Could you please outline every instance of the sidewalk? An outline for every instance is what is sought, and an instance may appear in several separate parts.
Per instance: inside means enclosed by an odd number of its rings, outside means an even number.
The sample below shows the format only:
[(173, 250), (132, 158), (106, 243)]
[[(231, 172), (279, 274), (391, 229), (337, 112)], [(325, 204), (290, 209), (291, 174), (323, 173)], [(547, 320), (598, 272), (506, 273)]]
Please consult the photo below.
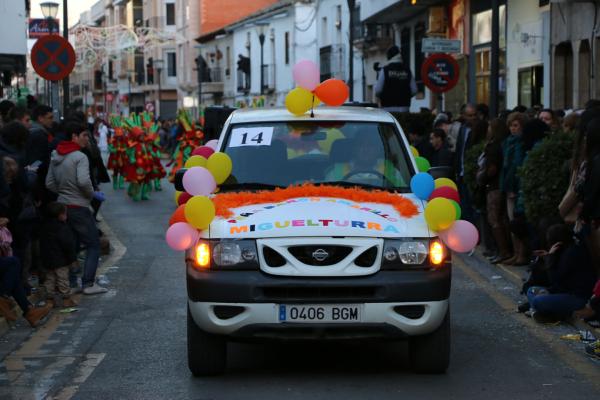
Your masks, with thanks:
[[(97, 272), (97, 276), (105, 274), (111, 266), (115, 264), (123, 255), (125, 253), (126, 249), (114, 234), (108, 225), (102, 220), (98, 225), (99, 229), (103, 232), (103, 236), (108, 239), (110, 247), (108, 254), (101, 254), (100, 261)], [(38, 280), (38, 284), (34, 289), (28, 299), (32, 304), (36, 304), (44, 300), (45, 301), (44, 290)], [(16, 322), (10, 324), (4, 317), (0, 316), (0, 337), (7, 333)], [(14, 310), (18, 317), (18, 321), (21, 319), (22, 313), (21, 309), (16, 306)], [(73, 296), (73, 297), (79, 305), (83, 296), (81, 293)], [(51, 313), (56, 313), (60, 309), (54, 309)], [(98, 217), (102, 218), (101, 213)]]
[[(460, 256), (463, 262), (473, 268), (476, 268), (482, 264), (487, 265), (491, 270), (496, 272), (502, 276), (507, 281), (518, 288), (519, 291), (524, 282), (529, 278), (529, 269), (525, 266), (510, 266), (499, 264), (492, 264), (483, 256), (481, 248), (479, 246), (472, 256), (462, 255)], [(579, 331), (589, 331), (598, 339), (600, 339), (600, 328), (595, 328), (590, 325), (581, 319), (570, 318), (564, 322), (569, 324)], [(522, 295), (521, 300), (526, 302), (526, 297)], [(515, 301), (515, 313), (516, 311), (517, 304)], [(492, 280), (496, 277), (492, 276)], [(544, 326), (542, 323), (540, 326)]]

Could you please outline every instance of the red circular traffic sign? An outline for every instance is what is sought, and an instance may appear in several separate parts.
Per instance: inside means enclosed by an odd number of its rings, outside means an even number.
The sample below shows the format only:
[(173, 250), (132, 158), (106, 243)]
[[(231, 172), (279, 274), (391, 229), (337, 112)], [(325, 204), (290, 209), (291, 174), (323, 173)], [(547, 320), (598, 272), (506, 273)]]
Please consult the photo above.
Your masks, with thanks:
[(57, 35), (48, 35), (37, 40), (31, 51), (31, 60), (33, 68), (39, 76), (47, 80), (56, 81), (63, 80), (71, 73), (74, 68), (76, 60), (76, 55), (74, 50), (70, 43), (62, 37)]
[(459, 76), (459, 65), (453, 57), (447, 54), (433, 54), (424, 61), (421, 71), (421, 76), (425, 85), (432, 91), (436, 93), (441, 93), (446, 92), (455, 87), (458, 82)]

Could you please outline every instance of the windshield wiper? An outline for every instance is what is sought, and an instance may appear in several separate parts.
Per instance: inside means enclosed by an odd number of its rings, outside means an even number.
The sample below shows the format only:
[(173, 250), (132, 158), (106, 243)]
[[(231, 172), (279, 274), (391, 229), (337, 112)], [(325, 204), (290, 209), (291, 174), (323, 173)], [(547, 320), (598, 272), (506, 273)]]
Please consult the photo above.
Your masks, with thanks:
[(410, 192), (409, 188), (401, 187), (383, 187), (381, 186), (362, 183), (353, 182), (345, 181), (329, 181), (325, 182), (319, 182), (319, 184), (328, 185), (340, 186), (345, 187), (358, 187), (366, 189), (371, 189), (389, 191), (395, 192), (406, 193)]
[(284, 186), (261, 183), (255, 182), (249, 182), (245, 183), (235, 183), (223, 184), (219, 186), (222, 191), (231, 190), (273, 190), (277, 188), (284, 188)]

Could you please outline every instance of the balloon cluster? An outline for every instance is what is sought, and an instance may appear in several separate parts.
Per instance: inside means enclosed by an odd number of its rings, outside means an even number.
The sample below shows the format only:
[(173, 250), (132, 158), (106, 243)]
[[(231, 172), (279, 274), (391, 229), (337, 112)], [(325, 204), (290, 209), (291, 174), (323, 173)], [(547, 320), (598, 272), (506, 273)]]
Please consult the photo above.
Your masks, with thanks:
[(187, 169), (183, 175), (182, 182), (185, 192), (176, 191), (175, 198), (178, 207), (169, 220), (169, 227), (166, 233), (166, 242), (172, 249), (180, 251), (186, 250), (193, 246), (199, 237), (200, 231), (208, 228), (215, 216), (215, 207), (212, 201), (208, 196), (216, 191), (218, 184), (222, 184), (229, 176), (232, 170), (232, 162), (227, 154), (215, 151), (217, 144), (217, 140), (212, 140), (193, 150), (192, 155), (187, 161), (185, 165)]
[(288, 111), (295, 115), (302, 115), (322, 102), (330, 106), (341, 106), (347, 99), (349, 95), (349, 88), (342, 80), (336, 79), (328, 79), (320, 83), (320, 73), (319, 69), (315, 63), (309, 60), (301, 60), (293, 68), (293, 77), (297, 85), (297, 87), (288, 93), (285, 100), (285, 104)]
[[(410, 184), (412, 192), (420, 199), (428, 201), (424, 211), (426, 223), (431, 230), (437, 232), (442, 241), (453, 251), (461, 253), (470, 252), (478, 244), (479, 234), (475, 226), (469, 222), (461, 219), (460, 198), (456, 184), (448, 178), (441, 178), (435, 179), (426, 171), (420, 169), (417, 152), (416, 159), (420, 172), (413, 176)], [(412, 148), (414, 155), (416, 150)]]

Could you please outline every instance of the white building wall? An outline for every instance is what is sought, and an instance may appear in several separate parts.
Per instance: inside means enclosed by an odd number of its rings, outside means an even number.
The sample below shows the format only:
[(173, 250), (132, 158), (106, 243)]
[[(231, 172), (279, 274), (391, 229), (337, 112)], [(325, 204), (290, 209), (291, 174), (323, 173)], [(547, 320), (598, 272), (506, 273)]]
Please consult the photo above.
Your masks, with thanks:
[(26, 55), (28, 51), (27, 42), (27, 16), (25, 6), (25, 2), (21, 0), (0, 0), (0, 35), (3, 39), (0, 44), (0, 54), (22, 55)]
[[(544, 65), (544, 83), (543, 104), (547, 106), (550, 104), (550, 26), (549, 22), (550, 18), (549, 7), (540, 8), (537, 1), (508, 0), (507, 5), (507, 97), (507, 108), (511, 109), (518, 105), (519, 87), (519, 69), (540, 65)], [(522, 36), (529, 35), (528, 41)]]

